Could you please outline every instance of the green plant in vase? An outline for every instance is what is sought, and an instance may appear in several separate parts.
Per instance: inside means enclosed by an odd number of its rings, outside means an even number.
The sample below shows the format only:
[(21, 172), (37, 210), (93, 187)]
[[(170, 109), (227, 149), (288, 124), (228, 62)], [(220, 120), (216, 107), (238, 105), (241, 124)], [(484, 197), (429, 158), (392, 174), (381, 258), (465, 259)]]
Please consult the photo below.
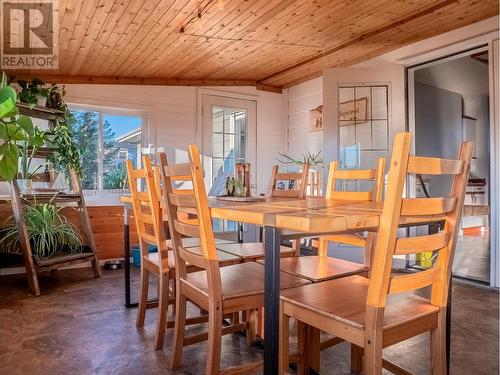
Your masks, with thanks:
[(245, 190), (243, 181), (234, 177), (228, 177), (226, 181), (226, 191), (228, 196), (234, 196), (241, 197), (245, 196)]
[[(28, 203), (25, 207), (24, 218), (33, 254), (43, 259), (48, 258), (61, 252), (82, 252), (82, 240), (78, 229), (71, 223), (66, 218), (61, 212), (64, 207), (58, 207), (51, 202), (40, 204), (34, 203)], [(18, 226), (13, 216), (10, 216), (1, 232), (0, 246), (6, 251), (15, 253), (19, 252), (20, 247), (19, 238)]]
[(308, 152), (302, 154), (302, 159), (295, 159), (288, 155), (283, 153), (278, 153), (282, 159), (276, 159), (277, 161), (286, 165), (296, 165), (301, 167), (305, 164), (309, 164), (311, 168), (315, 168), (324, 163), (324, 161), (321, 157), (321, 150), (316, 154)]

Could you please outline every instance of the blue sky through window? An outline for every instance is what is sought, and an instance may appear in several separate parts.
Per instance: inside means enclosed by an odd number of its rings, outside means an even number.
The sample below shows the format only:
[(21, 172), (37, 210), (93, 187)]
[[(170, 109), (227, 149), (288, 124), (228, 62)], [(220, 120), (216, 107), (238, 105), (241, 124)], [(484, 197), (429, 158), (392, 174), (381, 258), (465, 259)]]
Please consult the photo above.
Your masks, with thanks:
[(115, 137), (119, 137), (129, 132), (134, 129), (141, 127), (142, 120), (140, 117), (130, 116), (110, 115), (104, 114), (104, 121), (108, 121), (111, 125), (111, 129), (115, 132)]

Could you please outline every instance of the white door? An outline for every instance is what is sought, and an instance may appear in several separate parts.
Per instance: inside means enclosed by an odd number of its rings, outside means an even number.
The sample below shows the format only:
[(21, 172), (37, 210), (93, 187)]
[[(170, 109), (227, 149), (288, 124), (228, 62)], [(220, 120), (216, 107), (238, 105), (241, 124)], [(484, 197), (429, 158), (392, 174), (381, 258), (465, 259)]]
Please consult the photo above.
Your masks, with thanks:
[[(394, 135), (406, 130), (405, 69), (401, 65), (355, 68), (341, 68), (329, 69), (324, 72), (324, 121), (323, 148), (326, 162), (339, 159), (342, 168), (362, 169), (367, 168), (374, 168), (379, 157), (390, 157)], [(362, 261), (363, 253), (341, 245), (333, 249), (335, 256), (356, 261)], [(368, 190), (372, 187), (362, 182), (345, 182), (343, 187), (347, 190)]]
[[(255, 191), (256, 183), (256, 101), (222, 96), (202, 94), (202, 146), (206, 188), (209, 195), (218, 195), (220, 191), (225, 185), (226, 178), (233, 175), (236, 162), (251, 163), (251, 181), (253, 190)], [(213, 222), (214, 232), (225, 233), (230, 236), (236, 233), (238, 223), (214, 219)]]
[(256, 167), (256, 102), (251, 100), (231, 98), (222, 96), (202, 94), (202, 142), (203, 160), (207, 190), (211, 189), (214, 181), (223, 174), (233, 174), (235, 162), (247, 162), (251, 164), (252, 184), (255, 185)]

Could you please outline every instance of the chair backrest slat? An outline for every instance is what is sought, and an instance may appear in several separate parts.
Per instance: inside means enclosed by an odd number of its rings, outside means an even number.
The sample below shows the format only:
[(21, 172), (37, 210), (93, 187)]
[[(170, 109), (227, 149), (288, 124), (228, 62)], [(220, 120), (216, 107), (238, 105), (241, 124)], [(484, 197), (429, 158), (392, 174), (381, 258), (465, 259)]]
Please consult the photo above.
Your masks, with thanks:
[(166, 175), (174, 179), (175, 180), (191, 180), (191, 176), (190, 163), (180, 163), (182, 164), (169, 165), (165, 167), (165, 171)]
[(407, 292), (426, 287), (432, 284), (438, 280), (440, 276), (441, 267), (433, 267), (413, 274), (392, 276), (390, 282), (389, 290), (389, 294)]
[[(372, 169), (362, 169), (358, 170), (350, 169), (339, 169), (339, 163), (335, 161), (330, 162), (328, 179), (325, 197), (328, 198), (349, 200), (372, 201), (381, 202), (384, 188), (384, 182), (386, 159), (380, 157), (377, 161), (377, 167)], [(338, 180), (363, 180), (372, 181), (372, 191), (345, 191), (337, 190), (336, 185)]]
[(400, 255), (416, 254), (430, 251), (439, 250), (446, 246), (448, 242), (449, 238), (449, 233), (442, 231), (437, 233), (433, 234), (415, 237), (400, 238), (397, 240), (395, 254)]
[(455, 175), (461, 173), (464, 164), (462, 160), (456, 160), (444, 159), (428, 157), (416, 156), (412, 156), (409, 161), (408, 169), (408, 173), (414, 174), (435, 175)]
[(402, 204), (401, 215), (405, 216), (438, 215), (445, 214), (454, 210), (457, 201), (456, 197), (439, 197), (435, 198), (404, 198)]
[[(431, 302), (438, 307), (446, 307), (449, 281), (453, 259), (453, 255), (469, 172), (473, 146), (472, 141), (462, 144), (458, 160), (409, 156), (410, 142), (410, 133), (401, 133), (396, 136), (389, 174), (387, 190), (381, 217), (380, 225), (374, 252), (373, 264), (367, 300), (367, 305), (376, 309), (385, 307), (387, 294), (413, 291), (428, 286), (432, 286)], [(454, 175), (449, 197), (415, 198), (402, 198), (407, 174)], [(428, 269), (416, 273), (391, 275), (393, 256), (416, 254), (433, 251), (438, 253), (437, 261)], [(397, 239), (398, 225), (406, 222), (416, 221), (419, 217), (425, 219), (434, 217), (444, 218), (445, 222), (444, 229), (438, 233)]]
[[(270, 197), (276, 197), (305, 198), (308, 182), (310, 165), (306, 163), (302, 167), (302, 172), (279, 172), (279, 168), (277, 165), (273, 166), (272, 173), (271, 182)], [(294, 181), (294, 189), (280, 189), (276, 186), (279, 180), (286, 181)]]
[(174, 219), (174, 221), (175, 229), (180, 233), (185, 236), (199, 238), (200, 236), (200, 231), (198, 226), (182, 222), (177, 219)]
[(373, 193), (370, 191), (335, 191), (331, 193), (330, 198), (335, 199), (343, 200), (366, 201), (373, 201)]
[(196, 207), (196, 200), (193, 195), (191, 190), (191, 194), (189, 194), (181, 193), (182, 190), (181, 190), (174, 193), (169, 193), (168, 196), (169, 201), (174, 205), (178, 207)]

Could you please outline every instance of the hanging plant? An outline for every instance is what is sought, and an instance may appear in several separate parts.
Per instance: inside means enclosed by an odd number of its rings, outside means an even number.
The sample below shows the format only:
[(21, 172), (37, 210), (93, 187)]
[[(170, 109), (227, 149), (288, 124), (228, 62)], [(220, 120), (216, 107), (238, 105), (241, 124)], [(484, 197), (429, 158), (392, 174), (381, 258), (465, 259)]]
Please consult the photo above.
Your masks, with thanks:
[(16, 104), (17, 100), (17, 95), (15, 90), (7, 84), (7, 77), (5, 73), (2, 73), (2, 78), (0, 84), (0, 179), (11, 181), (18, 175), (18, 162), (21, 154), (20, 143), (28, 142), (32, 142), (35, 135), (35, 130), (31, 119), (27, 116), (19, 115), (19, 111)]

